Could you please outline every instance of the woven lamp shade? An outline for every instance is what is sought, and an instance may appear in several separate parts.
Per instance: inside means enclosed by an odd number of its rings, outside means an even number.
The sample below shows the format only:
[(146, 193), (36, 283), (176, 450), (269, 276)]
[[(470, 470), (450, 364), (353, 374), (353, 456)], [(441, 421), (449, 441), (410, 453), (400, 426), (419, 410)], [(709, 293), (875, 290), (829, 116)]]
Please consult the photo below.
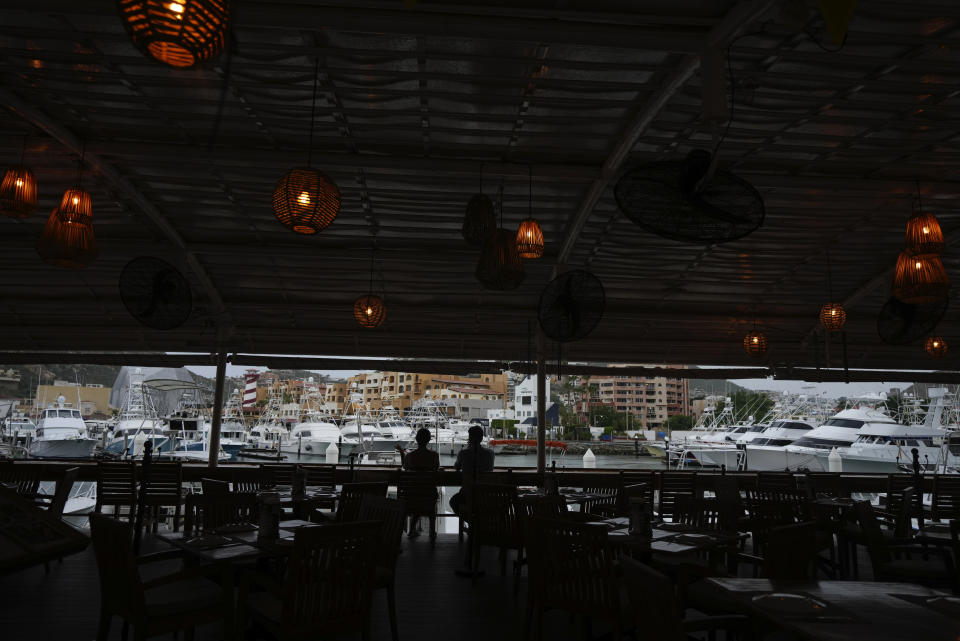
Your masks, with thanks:
[(945, 242), (942, 230), (936, 217), (929, 213), (920, 213), (913, 215), (907, 222), (905, 251), (913, 255), (940, 254), (945, 250)]
[(745, 350), (749, 355), (757, 357), (763, 356), (766, 353), (768, 345), (767, 339), (764, 333), (758, 330), (753, 330), (744, 335), (743, 344)]
[(462, 235), (470, 246), (481, 247), (483, 243), (496, 229), (496, 215), (494, 205), (490, 198), (483, 194), (477, 194), (472, 196), (467, 206), (462, 228)]
[(134, 44), (149, 57), (173, 67), (186, 68), (215, 57), (223, 50), (231, 8), (231, 0), (118, 0), (118, 6), (121, 17)]
[(11, 167), (6, 171), (3, 180), (0, 184), (0, 215), (20, 219), (28, 217), (37, 210), (37, 190), (36, 181), (31, 170), (23, 166)]
[(55, 210), (60, 220), (66, 223), (78, 223), (87, 224), (92, 223), (93, 212), (92, 211), (92, 199), (89, 193), (78, 187), (74, 187), (66, 190), (63, 196), (59, 207)]
[(285, 226), (298, 234), (311, 235), (321, 231), (331, 224), (338, 214), (341, 204), (340, 193), (335, 183), (320, 173), (308, 167), (293, 168), (278, 181), (273, 196), (273, 207), (275, 216)]
[(948, 346), (945, 340), (940, 336), (931, 336), (926, 339), (924, 347), (925, 351), (933, 358), (942, 358), (948, 353)]
[(378, 296), (370, 294), (359, 297), (354, 304), (354, 316), (357, 323), (366, 328), (373, 328), (377, 327), (383, 323), (386, 317), (386, 310), (384, 301)]
[(949, 293), (950, 282), (940, 257), (934, 254), (927, 254), (914, 256), (905, 251), (899, 254), (895, 269), (893, 288), (893, 294), (901, 301), (908, 304), (921, 305), (932, 303), (945, 298)]
[(36, 243), (36, 250), (44, 262), (61, 267), (75, 269), (84, 268), (93, 262), (98, 255), (92, 219), (82, 222), (64, 222), (55, 208), (50, 215)]
[(498, 228), (490, 238), (484, 243), (476, 269), (475, 274), (476, 278), (486, 289), (497, 290), (512, 290), (519, 286), (525, 278), (525, 272), (523, 262), (517, 250), (515, 234), (503, 228)]
[(537, 220), (532, 218), (527, 218), (521, 222), (516, 235), (516, 239), (517, 247), (520, 257), (524, 259), (533, 259), (540, 258), (543, 254), (545, 245), (542, 230)]
[(819, 317), (821, 325), (826, 329), (830, 331), (838, 331), (843, 327), (846, 321), (846, 312), (842, 305), (830, 302), (823, 305), (820, 311)]

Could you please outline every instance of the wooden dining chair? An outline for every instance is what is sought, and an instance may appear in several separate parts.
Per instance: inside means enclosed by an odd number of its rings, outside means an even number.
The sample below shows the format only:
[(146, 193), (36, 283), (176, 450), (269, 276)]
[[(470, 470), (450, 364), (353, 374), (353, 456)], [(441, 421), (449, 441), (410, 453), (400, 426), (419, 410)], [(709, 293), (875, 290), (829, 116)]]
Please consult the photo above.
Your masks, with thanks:
[(230, 494), (230, 483), (219, 479), (201, 478), (201, 491), (206, 496), (225, 496)]
[(250, 493), (210, 494), (203, 493), (188, 495), (185, 501), (183, 535), (189, 537), (211, 532), (224, 525), (245, 524), (257, 524), (259, 519), (259, 505), (257, 495)]
[(685, 610), (677, 593), (677, 588), (669, 578), (652, 568), (624, 554), (618, 561), (623, 583), (630, 607), (624, 614), (625, 622), (634, 623), (636, 638), (660, 641), (687, 641), (694, 638), (689, 634), (708, 631), (710, 639), (714, 639), (717, 630), (724, 630), (727, 638), (750, 638), (751, 630), (750, 621), (746, 616), (736, 615), (685, 617)]
[(435, 545), (437, 533), (437, 507), (439, 495), (436, 484), (436, 472), (399, 471), (397, 485), (397, 498), (401, 500), (405, 506), (411, 535), (416, 532), (416, 519), (423, 517), (427, 518), (429, 522), (429, 535), (431, 546)]
[(377, 556), (373, 587), (374, 590), (383, 589), (386, 593), (392, 640), (399, 641), (396, 608), (395, 579), (397, 559), (401, 550), (401, 541), (406, 510), (402, 501), (378, 496), (366, 495), (362, 500), (359, 515), (359, 521), (373, 521), (381, 524), (379, 544), (377, 550)]
[(499, 560), (502, 575), (506, 574), (507, 550), (516, 550), (516, 556), (513, 566), (515, 592), (518, 588), (518, 580), (523, 562), (524, 538), (516, 508), (517, 496), (516, 486), (480, 483), (471, 486), (471, 497), (470, 534), (472, 538), (473, 559), (471, 567), (478, 568), (480, 553), (483, 546), (490, 546), (499, 548)]
[(181, 462), (161, 462), (151, 461), (149, 465), (144, 466), (144, 477), (143, 481), (146, 485), (144, 496), (144, 507), (153, 513), (153, 532), (157, 531), (160, 518), (160, 507), (170, 507), (173, 511), (173, 532), (179, 529), (183, 503), (182, 466)]
[(97, 478), (95, 512), (102, 513), (104, 507), (111, 506), (113, 515), (117, 519), (122, 513), (120, 508), (127, 507), (127, 517), (132, 521), (135, 515), (137, 499), (137, 484), (136, 465), (133, 461), (117, 462), (100, 461), (97, 467)]
[(290, 464), (281, 463), (277, 464), (261, 464), (260, 467), (262, 481), (265, 487), (271, 488), (278, 486), (285, 486), (292, 487), (297, 468), (297, 464)]
[(332, 637), (339, 632), (359, 630), (365, 641), (370, 640), (370, 609), (378, 549), (381, 544), (382, 530), (380, 522), (358, 522), (296, 529), (292, 551), (283, 580), (279, 583), (259, 574), (249, 574), (241, 585), (240, 601), (245, 619), (250, 620), (258, 630), (274, 638), (289, 641)]
[(543, 617), (545, 612), (556, 609), (584, 617), (585, 627), (593, 619), (608, 621), (613, 627), (613, 640), (621, 639), (624, 626), (620, 603), (619, 581), (613, 553), (607, 541), (607, 528), (601, 525), (532, 518), (530, 522), (531, 532), (537, 543), (529, 548), (529, 582), (524, 636), (529, 637), (531, 622), (535, 623), (537, 640), (543, 639)]
[(187, 638), (192, 638), (192, 629), (203, 624), (220, 621), (223, 625), (223, 638), (234, 638), (232, 586), (220, 566), (195, 566), (148, 580), (141, 579), (140, 568), (149, 563), (180, 558), (179, 550), (136, 557), (132, 545), (133, 531), (129, 524), (98, 514), (91, 514), (90, 519), (91, 536), (100, 580), (100, 608), (97, 641), (108, 639), (112, 617), (117, 616), (133, 627), (133, 641), (185, 629)]
[(63, 514), (67, 500), (79, 474), (79, 467), (72, 467), (65, 470), (61, 478), (57, 481), (54, 493), (47, 507), (47, 511), (56, 518), (60, 519)]
[(658, 493), (657, 512), (662, 519), (673, 520), (677, 500), (681, 497), (696, 498), (699, 494), (697, 488), (697, 476), (695, 472), (665, 472), (660, 475), (660, 484)]
[(960, 519), (960, 478), (956, 475), (946, 475), (936, 474), (933, 479), (933, 485), (931, 509), (931, 519), (937, 521), (948, 521), (954, 519)]
[(34, 500), (39, 490), (41, 479), (41, 468), (35, 464), (24, 464), (13, 461), (0, 462), (0, 482), (14, 486), (15, 493), (30, 500)]
[(364, 497), (369, 495), (373, 496), (386, 497), (388, 486), (387, 482), (359, 482), (343, 484), (338, 501), (334, 521), (340, 523), (355, 521), (359, 519), (360, 508)]
[(234, 469), (232, 477), (232, 488), (234, 492), (241, 493), (251, 493), (259, 491), (269, 485), (269, 481), (266, 477), (266, 473), (262, 467), (253, 468), (245, 467), (238, 467)]

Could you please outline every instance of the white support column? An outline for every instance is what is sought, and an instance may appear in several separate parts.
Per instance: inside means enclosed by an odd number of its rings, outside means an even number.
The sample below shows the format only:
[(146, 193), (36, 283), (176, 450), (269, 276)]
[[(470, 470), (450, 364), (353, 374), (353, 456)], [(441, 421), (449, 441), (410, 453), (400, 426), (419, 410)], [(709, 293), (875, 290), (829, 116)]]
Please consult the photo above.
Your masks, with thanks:
[(212, 468), (217, 467), (220, 448), (221, 425), (222, 419), (225, 374), (227, 355), (225, 351), (220, 351), (217, 355), (217, 366), (215, 384), (213, 416), (208, 445), (209, 451), (208, 465)]

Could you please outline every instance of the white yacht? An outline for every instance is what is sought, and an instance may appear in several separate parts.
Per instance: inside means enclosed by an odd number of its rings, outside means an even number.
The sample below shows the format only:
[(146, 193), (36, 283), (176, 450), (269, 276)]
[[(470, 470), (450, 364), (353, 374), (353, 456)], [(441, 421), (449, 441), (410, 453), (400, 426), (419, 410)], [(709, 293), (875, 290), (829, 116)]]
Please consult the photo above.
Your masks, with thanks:
[(28, 438), (32, 440), (36, 437), (36, 432), (37, 426), (29, 417), (21, 413), (18, 413), (6, 419), (4, 431), (4, 435), (13, 442), (22, 443)]
[(842, 410), (817, 428), (811, 430), (791, 444), (784, 448), (782, 463), (778, 470), (796, 470), (829, 471), (828, 458), (831, 450), (849, 447), (858, 438), (860, 431), (864, 426), (877, 427), (881, 429), (892, 429), (900, 425), (893, 418), (877, 410), (859, 408)]
[(98, 441), (88, 436), (87, 427), (83, 420), (80, 410), (65, 403), (65, 399), (62, 395), (58, 397), (56, 406), (51, 405), (42, 411), (37, 425), (36, 436), (29, 449), (30, 456), (37, 458), (90, 458)]
[(401, 443), (391, 432), (384, 433), (372, 418), (358, 414), (344, 422), (339, 431), (345, 439), (349, 439), (359, 443), (359, 449), (375, 451), (391, 451), (399, 444), (404, 445), (409, 442), (409, 437)]
[(356, 438), (343, 434), (340, 429), (327, 417), (322, 414), (311, 412), (305, 416), (303, 421), (295, 425), (291, 431), (289, 437), (281, 443), (280, 448), (283, 452), (304, 455), (324, 456), (331, 442), (337, 446), (341, 457), (347, 456), (357, 449), (359, 443)]
[(152, 442), (154, 454), (174, 449), (175, 439), (168, 436), (164, 431), (162, 422), (143, 389), (144, 374), (142, 368), (134, 368), (130, 373), (127, 395), (120, 412), (118, 421), (114, 427), (111, 440), (105, 447), (105, 452), (117, 456), (138, 456), (142, 453), (144, 444), (148, 440)]
[(246, 439), (248, 448), (277, 450), (283, 441), (288, 440), (290, 431), (285, 425), (281, 413), (281, 398), (275, 394), (271, 394), (267, 401), (261, 414), (254, 425), (250, 428)]
[(762, 471), (778, 471), (787, 469), (785, 448), (815, 428), (812, 424), (802, 420), (786, 419), (774, 422), (761, 433), (749, 442), (743, 445), (744, 457), (742, 468), (747, 470)]

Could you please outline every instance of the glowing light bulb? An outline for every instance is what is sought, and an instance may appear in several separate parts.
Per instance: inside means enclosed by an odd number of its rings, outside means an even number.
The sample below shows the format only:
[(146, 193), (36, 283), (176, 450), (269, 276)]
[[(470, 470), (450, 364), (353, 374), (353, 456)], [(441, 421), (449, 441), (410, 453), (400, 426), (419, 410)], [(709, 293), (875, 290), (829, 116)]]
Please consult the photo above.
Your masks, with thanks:
[(16, 181), (16, 186), (18, 187), (22, 187), (24, 183), (23, 180), (18, 178)]
[(915, 269), (919, 270), (922, 269), (922, 262), (918, 261), (915, 264)]
[(75, 196), (74, 196), (72, 200), (73, 205), (77, 205), (79, 202), (79, 198)]
[(372, 315), (373, 311), (371, 307), (368, 306), (366, 309), (366, 313), (368, 316)]
[(836, 309), (831, 309), (831, 316), (835, 316), (837, 312), (836, 313)]
[(298, 203), (303, 206), (309, 206), (311, 201), (310, 200), (310, 196), (307, 191), (303, 191), (298, 197)]
[(184, 7), (182, 3), (176, 2), (172, 2), (168, 4), (168, 8), (175, 13), (182, 14), (184, 11)]
[(933, 341), (933, 347), (935, 348), (939, 347), (939, 341)]
[(929, 232), (929, 228), (925, 226), (925, 227), (922, 228), (922, 232), (925, 234), (928, 234)]
[(757, 343), (759, 342), (759, 338), (757, 337), (753, 337), (752, 342), (756, 344)]

